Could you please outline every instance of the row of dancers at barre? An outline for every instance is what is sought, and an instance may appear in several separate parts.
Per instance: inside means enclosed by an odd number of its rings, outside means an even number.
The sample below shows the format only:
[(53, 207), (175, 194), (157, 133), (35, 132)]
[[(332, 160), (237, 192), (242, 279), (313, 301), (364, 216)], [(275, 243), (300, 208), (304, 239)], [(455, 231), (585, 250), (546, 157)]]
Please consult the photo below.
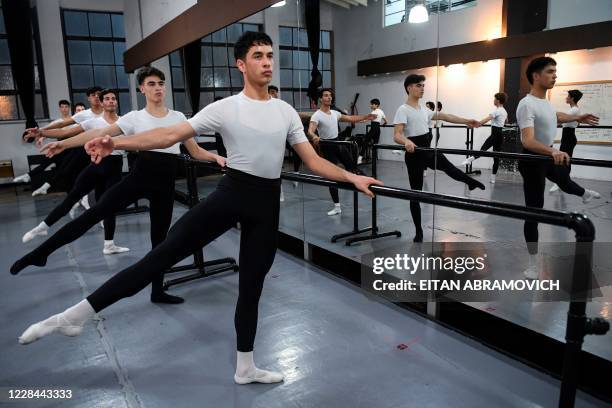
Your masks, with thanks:
[[(80, 335), (86, 322), (119, 300), (132, 296), (152, 283), (151, 301), (161, 303), (182, 303), (182, 298), (154, 290), (163, 278), (164, 271), (211, 242), (240, 222), (240, 233), (238, 297), (234, 319), (236, 334), (236, 368), (234, 379), (237, 384), (281, 382), (283, 373), (256, 368), (253, 352), (258, 318), (258, 308), (265, 277), (272, 265), (277, 247), (280, 201), (280, 177), (287, 141), (314, 174), (334, 181), (350, 183), (369, 197), (373, 197), (370, 186), (383, 184), (380, 180), (344, 170), (319, 155), (314, 148), (328, 132), (337, 131), (337, 121), (371, 120), (373, 115), (346, 115), (329, 112), (333, 91), (327, 89), (322, 92), (321, 107), (310, 119), (307, 138), (298, 113), (287, 103), (268, 94), (268, 86), (272, 79), (273, 63), (272, 39), (263, 32), (245, 32), (235, 44), (234, 54), (245, 84), (242, 92), (209, 105), (189, 119), (164, 105), (165, 91), (164, 73), (152, 67), (142, 68), (137, 76), (140, 89), (146, 99), (146, 108), (118, 117), (110, 111), (117, 99), (111, 90), (98, 95), (105, 109), (102, 116), (85, 125), (77, 135), (44, 146), (43, 151), (50, 157), (72, 147), (84, 146), (92, 161), (90, 173), (107, 176), (116, 169), (114, 158), (126, 149), (140, 151), (137, 161), (128, 175), (108, 188), (95, 205), (76, 219), (66, 224), (44, 243), (14, 263), (10, 271), (15, 276), (29, 266), (44, 267), (52, 252), (81, 236), (94, 225), (139, 198), (149, 198), (152, 250), (139, 261), (114, 275), (85, 299), (63, 311), (28, 327), (18, 339), (21, 344), (29, 344), (52, 333), (74, 336)], [(521, 162), (520, 170), (524, 180), (526, 205), (541, 208), (545, 177), (553, 180), (566, 192), (581, 196), (586, 203), (596, 197), (596, 193), (578, 186), (569, 176), (569, 155), (552, 147), (558, 121), (597, 124), (598, 118), (590, 114), (572, 115), (554, 111), (544, 94), (555, 85), (557, 63), (551, 58), (536, 58), (529, 64), (526, 74), (533, 88), (518, 106), (517, 115), (525, 152), (552, 157), (551, 161)], [(456, 180), (464, 182), (472, 189), (485, 187), (456, 168), (441, 153), (414, 149), (431, 143), (428, 120), (440, 120), (477, 127), (481, 122), (446, 113), (427, 111), (419, 102), (424, 92), (425, 76), (409, 74), (402, 85), (407, 95), (406, 103), (399, 107), (394, 118), (394, 140), (406, 148), (405, 160), (412, 189), (422, 189), (423, 169), (436, 165)], [(169, 231), (177, 162), (166, 153), (176, 153), (181, 142), (195, 159), (213, 161), (227, 169), (213, 192), (179, 218)], [(194, 141), (194, 136), (210, 132), (222, 134), (228, 159), (200, 148)], [(531, 259), (537, 256), (537, 223), (525, 222), (524, 231)], [(419, 202), (411, 202), (410, 206), (417, 233), (415, 241), (422, 240)], [(28, 135), (33, 138), (58, 135), (52, 130), (29, 129)]]

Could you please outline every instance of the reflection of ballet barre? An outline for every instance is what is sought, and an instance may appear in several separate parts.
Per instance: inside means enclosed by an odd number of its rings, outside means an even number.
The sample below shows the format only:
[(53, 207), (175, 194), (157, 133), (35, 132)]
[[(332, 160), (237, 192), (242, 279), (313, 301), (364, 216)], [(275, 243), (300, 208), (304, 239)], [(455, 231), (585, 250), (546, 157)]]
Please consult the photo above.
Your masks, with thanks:
[[(210, 261), (204, 261), (203, 249), (201, 248), (193, 253), (194, 262), (192, 264), (173, 267), (163, 273), (168, 273), (183, 272), (191, 270), (196, 270), (191, 274), (170, 280), (165, 281), (163, 286), (166, 289), (174, 285), (197, 279), (206, 278), (228, 270), (238, 271), (239, 268), (234, 258), (228, 257)], [(187, 188), (187, 194), (183, 194), (185, 203), (189, 208), (193, 208), (200, 200), (198, 193), (197, 178), (197, 167), (200, 166), (220, 170), (220, 167), (215, 163), (202, 162), (194, 159), (187, 155), (178, 155), (172, 154), (172, 156), (181, 161), (185, 165)], [(210, 267), (216, 268), (209, 270)]]
[[(422, 191), (380, 186), (371, 186), (370, 190), (377, 195), (405, 200), (415, 201), (476, 212), (566, 227), (575, 231), (577, 241), (574, 257), (571, 297), (566, 326), (566, 339), (559, 403), (559, 407), (573, 407), (577, 388), (582, 346), (585, 336), (589, 334), (602, 335), (609, 331), (609, 322), (600, 317), (586, 318), (586, 302), (590, 287), (590, 278), (592, 273), (593, 242), (595, 235), (594, 224), (586, 216), (576, 213), (569, 213), (521, 206), (512, 204), (445, 195)], [(355, 191), (353, 184), (332, 182), (317, 176), (283, 172), (281, 178), (293, 181), (330, 187), (335, 187)]]

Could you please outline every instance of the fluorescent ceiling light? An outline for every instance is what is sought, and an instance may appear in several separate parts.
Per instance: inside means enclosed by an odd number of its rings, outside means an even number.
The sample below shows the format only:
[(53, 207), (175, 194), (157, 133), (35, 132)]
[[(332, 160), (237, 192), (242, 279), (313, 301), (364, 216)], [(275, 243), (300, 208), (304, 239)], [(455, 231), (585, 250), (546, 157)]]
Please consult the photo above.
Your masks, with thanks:
[(286, 1), (284, 0), (279, 2), (278, 2), (272, 5), (271, 7), (281, 7), (286, 5)]
[(420, 23), (427, 22), (428, 20), (428, 12), (426, 8), (423, 4), (418, 4), (413, 7), (410, 11), (408, 19), (409, 23)]

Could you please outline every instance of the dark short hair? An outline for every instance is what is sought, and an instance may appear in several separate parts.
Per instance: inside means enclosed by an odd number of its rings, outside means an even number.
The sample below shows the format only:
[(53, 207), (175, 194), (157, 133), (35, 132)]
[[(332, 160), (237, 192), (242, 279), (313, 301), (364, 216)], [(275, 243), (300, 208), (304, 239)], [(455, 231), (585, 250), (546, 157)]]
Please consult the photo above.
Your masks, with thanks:
[(98, 92), (102, 91), (102, 88), (98, 86), (94, 86), (89, 88), (86, 90), (86, 94), (89, 98), (89, 96)]
[(441, 102), (439, 101), (437, 101), (437, 110), (440, 111), (442, 110), (443, 106)]
[(550, 57), (538, 57), (530, 61), (526, 69), (526, 75), (528, 80), (530, 84), (533, 84), (533, 73), (540, 73), (546, 66), (551, 65), (557, 66), (556, 61)]
[(269, 93), (272, 89), (273, 90), (277, 92), (279, 91), (278, 87), (274, 85), (268, 85), (268, 91)]
[(434, 102), (430, 101), (427, 101), (425, 105), (431, 109), (431, 110), (435, 110), (435, 106)]
[(503, 106), (507, 100), (507, 95), (505, 92), (495, 93), (494, 98), (497, 99)]
[(424, 75), (414, 74), (410, 74), (405, 78), (404, 83), (404, 88), (407, 94), (408, 92), (407, 87), (413, 84), (416, 84), (426, 80), (425, 76)]
[(118, 95), (119, 95), (117, 91), (113, 89), (105, 89), (100, 92), (99, 97), (100, 102), (102, 102), (105, 95), (111, 93), (118, 99)]
[(63, 100), (59, 100), (58, 105), (59, 106), (63, 105), (67, 105), (69, 106), (71, 105), (70, 101), (69, 101), (65, 99), (61, 99)]
[(246, 31), (241, 35), (237, 41), (234, 46), (234, 56), (237, 61), (239, 59), (244, 61), (249, 50), (252, 46), (259, 45), (267, 45), (272, 46), (273, 44), (272, 40), (267, 34), (262, 32)]
[(137, 71), (137, 80), (139, 85), (143, 85), (144, 82), (147, 77), (152, 76), (156, 76), (162, 80), (163, 81), (165, 81), (165, 77), (164, 73), (160, 70), (154, 67), (148, 66), (141, 68)]
[(85, 104), (81, 102), (77, 102), (76, 104), (75, 102), (74, 109), (75, 107), (75, 111), (77, 107), (80, 106), (84, 108), (86, 108), (86, 105)]
[(375, 105), (380, 106), (380, 104), (381, 104), (379, 99), (377, 98), (375, 98), (370, 100), (370, 103)]
[(332, 99), (336, 98), (335, 97), (335, 92), (333, 88), (328, 87), (320, 89), (319, 94), (319, 98), (321, 98), (322, 97), (324, 92), (330, 92), (332, 96)]
[(583, 94), (580, 90), (573, 89), (575, 90), (569, 90), (568, 92), (568, 96), (570, 96), (574, 101), (576, 103), (582, 98)]

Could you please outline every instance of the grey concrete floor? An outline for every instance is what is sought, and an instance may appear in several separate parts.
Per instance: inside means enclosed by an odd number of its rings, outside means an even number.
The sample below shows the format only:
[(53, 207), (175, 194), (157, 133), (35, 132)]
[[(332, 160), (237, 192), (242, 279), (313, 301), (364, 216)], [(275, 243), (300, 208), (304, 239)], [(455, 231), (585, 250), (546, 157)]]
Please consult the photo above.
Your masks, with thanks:
[[(232, 382), (235, 353), (233, 314), (237, 291), (237, 274), (229, 273), (171, 288), (171, 292), (186, 297), (186, 304), (174, 306), (158, 306), (148, 302), (148, 289), (101, 312), (99, 321), (89, 324), (81, 337), (51, 336), (27, 347), (17, 344), (17, 336), (30, 324), (77, 302), (115, 273), (138, 260), (150, 249), (148, 214), (119, 217), (115, 242), (132, 248), (128, 253), (112, 256), (102, 256), (102, 229), (95, 227), (78, 240), (53, 254), (45, 268), (28, 268), (17, 277), (7, 274), (11, 263), (39, 242), (21, 244), (21, 235), (42, 219), (61, 198), (61, 194), (33, 199), (25, 194), (15, 196), (9, 191), (0, 195), (0, 262), (5, 273), (0, 276), (3, 307), (0, 336), (0, 388), (68, 388), (74, 392), (71, 401), (22, 401), (14, 406), (111, 407), (379, 407), (556, 407), (559, 382), (461, 335), (379, 299), (368, 296), (355, 287), (279, 251), (266, 283), (260, 307), (259, 329), (256, 344), (256, 360), (259, 366), (284, 371), (287, 380), (282, 384), (238, 386)], [(239, 232), (233, 229), (205, 248), (207, 259), (225, 256), (237, 257)], [(577, 407), (598, 407), (606, 405), (580, 392)], [(175, 219), (186, 210), (179, 205), (175, 205)], [(403, 350), (396, 348), (400, 343), (408, 346)]]

